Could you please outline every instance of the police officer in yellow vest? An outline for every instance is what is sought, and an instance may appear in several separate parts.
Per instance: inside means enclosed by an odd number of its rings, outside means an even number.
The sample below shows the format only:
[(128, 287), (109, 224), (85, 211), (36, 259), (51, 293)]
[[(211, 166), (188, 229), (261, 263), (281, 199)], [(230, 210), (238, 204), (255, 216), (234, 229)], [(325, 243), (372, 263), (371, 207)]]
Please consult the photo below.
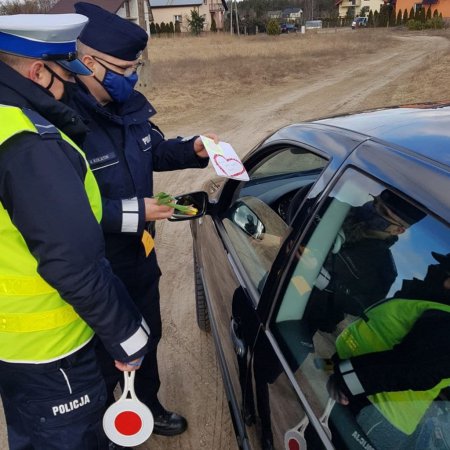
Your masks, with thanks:
[[(431, 252), (433, 257), (439, 264), (430, 265), (424, 280), (405, 280), (400, 291), (395, 294), (396, 298), (384, 301), (366, 310), (364, 319), (357, 320), (344, 329), (336, 340), (335, 370), (327, 385), (331, 397), (344, 405), (360, 404), (364, 407), (357, 421), (366, 423), (370, 432), (368, 436), (377, 448), (386, 448), (387, 442), (394, 448), (406, 447), (430, 449), (429, 443), (416, 446), (422, 437), (420, 427), (426, 418), (434, 413), (433, 402), (438, 399), (442, 391), (450, 387), (450, 254), (445, 255)], [(369, 409), (363, 405), (374, 405)]]
[(104, 448), (100, 425), (106, 398), (106, 389), (95, 359), (92, 342), (99, 337), (121, 370), (136, 370), (146, 352), (150, 330), (135, 307), (122, 283), (114, 276), (104, 254), (104, 243), (99, 222), (102, 214), (99, 190), (82, 152), (74, 141), (81, 142), (85, 129), (83, 122), (71, 109), (57, 101), (64, 94), (64, 83), (75, 73), (85, 75), (90, 72), (76, 57), (76, 39), (88, 18), (75, 14), (0, 16), (0, 392), (6, 416), (10, 449), (59, 450), (92, 450)]

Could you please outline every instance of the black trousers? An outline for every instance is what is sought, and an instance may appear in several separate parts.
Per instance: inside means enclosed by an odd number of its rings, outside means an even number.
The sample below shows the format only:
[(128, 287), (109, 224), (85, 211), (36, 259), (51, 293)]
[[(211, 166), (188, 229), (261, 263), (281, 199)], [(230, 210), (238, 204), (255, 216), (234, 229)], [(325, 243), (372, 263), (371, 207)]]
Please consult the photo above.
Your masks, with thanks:
[(106, 396), (106, 388), (96, 358), (92, 341), (76, 353), (55, 362), (43, 364), (15, 364), (0, 362), (0, 389), (7, 425), (9, 446), (10, 450), (103, 450), (107, 448), (107, 442), (102, 429), (102, 419), (105, 408)]
[[(140, 369), (135, 374), (135, 390), (139, 400), (146, 404), (155, 416), (163, 413), (163, 408), (159, 401), (157, 396), (160, 386), (160, 381), (157, 358), (157, 347), (160, 340), (162, 331), (160, 307), (159, 280), (161, 273), (156, 261), (153, 251), (148, 259), (138, 261), (135, 265), (127, 264), (117, 265), (113, 264), (113, 270), (124, 283), (134, 302), (149, 326), (151, 334), (149, 350), (144, 359)], [(100, 365), (106, 382), (108, 394), (108, 405), (115, 401), (113, 393), (116, 386), (123, 381), (123, 373), (117, 370), (112, 359), (106, 351), (100, 342), (96, 348)]]

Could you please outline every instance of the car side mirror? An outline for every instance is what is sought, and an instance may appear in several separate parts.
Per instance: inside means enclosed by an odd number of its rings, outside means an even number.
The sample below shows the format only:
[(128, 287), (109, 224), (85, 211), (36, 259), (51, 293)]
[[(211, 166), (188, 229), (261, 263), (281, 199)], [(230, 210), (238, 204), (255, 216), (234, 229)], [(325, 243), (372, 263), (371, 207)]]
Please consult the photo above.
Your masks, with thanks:
[(196, 219), (205, 215), (208, 202), (208, 194), (203, 191), (198, 191), (179, 195), (174, 197), (176, 201), (174, 203), (181, 206), (189, 206), (195, 209), (186, 212), (179, 210), (175, 208), (174, 214), (167, 220), (172, 221), (176, 221), (191, 220)]
[(246, 233), (255, 239), (261, 239), (265, 229), (264, 225), (255, 212), (250, 209), (246, 204), (242, 202), (238, 202), (237, 206), (232, 215), (232, 221), (240, 228)]

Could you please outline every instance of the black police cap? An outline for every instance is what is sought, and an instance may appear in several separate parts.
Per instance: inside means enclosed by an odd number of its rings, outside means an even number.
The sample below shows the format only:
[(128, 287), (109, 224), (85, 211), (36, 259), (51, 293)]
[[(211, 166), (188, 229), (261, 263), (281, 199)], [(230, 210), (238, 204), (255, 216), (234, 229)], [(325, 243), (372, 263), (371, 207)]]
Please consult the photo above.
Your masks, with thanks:
[(413, 205), (392, 192), (386, 189), (379, 196), (383, 202), (391, 211), (408, 224), (412, 225), (423, 219), (427, 214)]
[(431, 252), (431, 253), (433, 257), (441, 266), (443, 270), (450, 272), (450, 253), (446, 254), (446, 255), (435, 252)]
[(126, 61), (133, 61), (137, 59), (147, 44), (148, 39), (148, 35), (141, 27), (106, 10), (94, 4), (83, 2), (79, 2), (74, 5), (76, 12), (89, 18), (89, 22), (85, 27), (79, 37), (79, 40), (86, 45), (101, 52)]

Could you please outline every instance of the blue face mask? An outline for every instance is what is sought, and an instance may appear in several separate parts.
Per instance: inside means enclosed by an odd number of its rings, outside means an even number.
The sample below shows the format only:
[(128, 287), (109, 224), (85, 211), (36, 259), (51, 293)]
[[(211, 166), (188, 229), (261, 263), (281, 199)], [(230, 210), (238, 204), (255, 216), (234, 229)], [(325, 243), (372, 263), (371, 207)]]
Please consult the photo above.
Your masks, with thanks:
[(359, 220), (365, 222), (368, 229), (373, 230), (385, 231), (390, 225), (394, 223), (386, 219), (379, 214), (373, 202), (368, 202), (357, 209), (356, 214)]
[(136, 72), (127, 77), (114, 72), (110, 70), (107, 70), (104, 78), (101, 83), (110, 96), (115, 102), (119, 103), (123, 103), (128, 100), (131, 95), (138, 80), (138, 76)]

